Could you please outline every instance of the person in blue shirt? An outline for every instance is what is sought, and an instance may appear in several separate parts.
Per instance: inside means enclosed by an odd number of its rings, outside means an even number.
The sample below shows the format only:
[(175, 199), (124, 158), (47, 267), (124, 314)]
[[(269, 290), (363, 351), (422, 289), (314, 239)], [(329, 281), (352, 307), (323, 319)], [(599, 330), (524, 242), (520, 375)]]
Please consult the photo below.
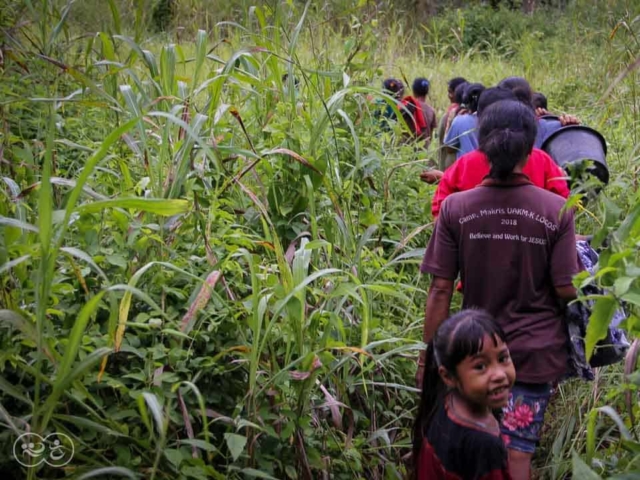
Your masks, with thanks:
[(451, 126), (451, 124), (462, 107), (464, 90), (469, 83), (463, 77), (457, 77), (450, 80), (448, 84), (448, 95), (451, 103), (446, 112), (443, 116), (440, 123), (438, 132), (439, 144), (438, 155), (440, 170), (444, 171), (455, 162), (456, 158), (454, 150), (448, 148), (444, 142), (448, 131)]
[(479, 95), (486, 89), (483, 85), (478, 83), (468, 84), (463, 95), (463, 106), (467, 113), (456, 116), (451, 125), (446, 135), (444, 143), (449, 149), (455, 151), (457, 160), (463, 155), (479, 148), (476, 130), (478, 120), (477, 115)]

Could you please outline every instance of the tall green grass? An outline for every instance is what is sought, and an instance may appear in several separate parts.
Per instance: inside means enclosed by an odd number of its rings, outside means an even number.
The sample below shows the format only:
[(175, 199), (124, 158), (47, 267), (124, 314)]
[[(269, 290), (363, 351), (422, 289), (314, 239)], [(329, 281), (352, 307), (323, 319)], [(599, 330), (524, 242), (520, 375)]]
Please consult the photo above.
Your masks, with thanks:
[[(441, 111), (445, 105), (447, 78), (460, 74), (489, 85), (509, 74), (527, 74), (536, 88), (548, 94), (555, 111), (568, 111), (601, 128), (612, 144), (611, 165), (616, 180), (605, 192), (609, 200), (588, 206), (579, 219), (582, 230), (602, 228), (619, 234), (600, 280), (611, 286), (626, 270), (628, 300), (635, 287), (635, 213), (620, 227), (620, 221), (638, 200), (630, 191), (635, 171), (637, 114), (633, 73), (623, 80), (604, 103), (597, 103), (613, 73), (625, 68), (634, 51), (635, 25), (621, 7), (607, 9), (580, 2), (560, 16), (544, 11), (531, 20), (506, 11), (490, 18), (483, 8), (448, 13), (419, 28), (375, 21), (370, 6), (355, 7), (328, 25), (313, 4), (250, 7), (238, 21), (215, 23), (211, 17), (200, 18), (204, 30), (147, 33), (145, 2), (106, 2), (110, 14), (99, 18), (103, 30), (83, 36), (89, 26), (76, 21), (88, 6), (43, 0), (13, 7), (2, 76), (3, 153), (0, 216), (1, 312), (0, 396), (2, 467), (10, 476), (88, 478), (102, 475), (159, 478), (403, 478), (417, 396), (413, 381), (426, 293), (417, 268), (430, 231), (429, 201), (434, 187), (421, 184), (417, 175), (435, 156), (435, 145), (426, 153), (403, 141), (402, 127), (382, 133), (374, 117), (383, 76), (428, 76), (433, 83), (432, 102)], [(596, 385), (609, 393), (581, 400), (593, 387), (573, 383), (563, 386), (556, 405), (567, 421), (551, 427), (540, 458), (541, 474), (560, 479), (571, 467), (572, 451), (610, 458), (615, 435), (608, 431), (594, 448), (593, 438), (607, 426), (583, 415), (604, 401), (621, 402), (620, 379), (611, 373)], [(67, 433), (74, 441), (77, 456), (63, 471), (48, 467), (22, 469), (9, 455), (15, 438), (25, 431)], [(569, 42), (550, 28), (586, 34), (585, 42)], [(522, 27), (500, 35), (492, 31), (510, 20)], [(598, 21), (587, 27), (580, 23), (587, 5)], [(548, 40), (527, 29), (545, 20)], [(196, 18), (203, 4), (191, 2), (192, 10), (176, 19)], [(606, 463), (603, 473), (617, 469)]]

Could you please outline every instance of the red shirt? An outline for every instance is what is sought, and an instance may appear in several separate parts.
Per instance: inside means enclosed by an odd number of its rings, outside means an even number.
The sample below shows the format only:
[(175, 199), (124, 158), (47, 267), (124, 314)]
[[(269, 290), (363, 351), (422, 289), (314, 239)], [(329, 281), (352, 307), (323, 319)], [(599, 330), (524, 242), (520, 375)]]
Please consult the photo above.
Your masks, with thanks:
[[(486, 155), (478, 149), (461, 157), (450, 167), (445, 172), (434, 195), (432, 203), (432, 215), (436, 218), (439, 214), (442, 203), (450, 194), (472, 189), (479, 185), (490, 172), (490, 165)], [(565, 180), (566, 174), (553, 160), (548, 154), (541, 150), (534, 148), (523, 170), (535, 186), (545, 189), (566, 198), (571, 194)]]
[(423, 136), (427, 127), (426, 117), (421, 104), (418, 100), (411, 96), (403, 97), (401, 104), (404, 108), (401, 111), (405, 119), (409, 125), (413, 133), (418, 137)]

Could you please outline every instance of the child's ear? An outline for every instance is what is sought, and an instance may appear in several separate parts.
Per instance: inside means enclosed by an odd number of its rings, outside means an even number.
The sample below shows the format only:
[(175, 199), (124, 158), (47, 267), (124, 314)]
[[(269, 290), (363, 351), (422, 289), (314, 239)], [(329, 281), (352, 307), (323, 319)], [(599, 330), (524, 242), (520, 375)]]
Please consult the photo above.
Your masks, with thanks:
[(454, 377), (453, 376), (453, 375), (442, 366), (441, 366), (439, 367), (438, 368), (438, 373), (440, 376), (442, 380), (448, 388), (453, 388), (456, 386), (456, 382)]

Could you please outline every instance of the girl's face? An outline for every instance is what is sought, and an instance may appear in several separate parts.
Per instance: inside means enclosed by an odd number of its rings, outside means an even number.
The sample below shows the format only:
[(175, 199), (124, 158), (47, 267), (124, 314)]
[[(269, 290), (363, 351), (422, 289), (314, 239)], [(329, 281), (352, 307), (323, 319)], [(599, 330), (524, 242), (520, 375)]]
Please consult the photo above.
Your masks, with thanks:
[(460, 395), (475, 406), (481, 408), (488, 408), (495, 410), (507, 405), (509, 394), (516, 377), (514, 366), (511, 359), (507, 345), (499, 339), (485, 335), (482, 350), (475, 354), (464, 359), (456, 368), (456, 379), (451, 378), (446, 382), (459, 391)]

